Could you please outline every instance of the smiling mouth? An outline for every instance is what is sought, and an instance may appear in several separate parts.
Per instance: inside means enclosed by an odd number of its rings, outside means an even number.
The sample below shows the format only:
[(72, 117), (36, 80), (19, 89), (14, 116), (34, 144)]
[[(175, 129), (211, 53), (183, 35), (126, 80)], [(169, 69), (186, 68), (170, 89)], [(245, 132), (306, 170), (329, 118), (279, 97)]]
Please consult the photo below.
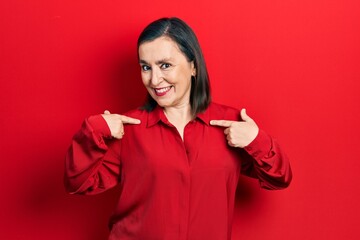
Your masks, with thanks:
[(154, 91), (157, 96), (163, 96), (168, 92), (169, 92), (172, 87), (173, 86), (168, 86), (170, 87), (158, 88), (154, 88)]

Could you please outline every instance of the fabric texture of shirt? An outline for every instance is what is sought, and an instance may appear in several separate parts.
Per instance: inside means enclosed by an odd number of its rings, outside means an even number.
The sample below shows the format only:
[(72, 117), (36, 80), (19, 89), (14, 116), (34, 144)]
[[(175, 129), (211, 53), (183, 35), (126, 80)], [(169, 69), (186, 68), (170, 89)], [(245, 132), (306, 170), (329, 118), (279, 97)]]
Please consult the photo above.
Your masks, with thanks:
[(125, 135), (121, 140), (113, 139), (105, 120), (99, 115), (92, 116), (85, 120), (80, 131), (75, 135), (66, 157), (65, 176), (65, 185), (68, 192), (82, 194), (96, 194), (120, 184), (120, 198), (110, 222), (111, 228), (109, 240), (230, 240), (236, 188), (241, 173), (258, 179), (261, 187), (268, 189), (279, 189), (287, 187), (292, 177), (290, 166), (287, 158), (273, 138), (260, 129), (254, 141), (244, 148), (236, 148), (228, 146), (223, 127), (209, 125), (210, 120), (241, 120), (239, 110), (212, 102), (207, 110), (186, 125), (183, 140), (176, 128), (168, 121), (161, 107), (156, 107), (153, 111), (133, 110), (123, 115), (142, 120), (138, 125), (124, 124)]

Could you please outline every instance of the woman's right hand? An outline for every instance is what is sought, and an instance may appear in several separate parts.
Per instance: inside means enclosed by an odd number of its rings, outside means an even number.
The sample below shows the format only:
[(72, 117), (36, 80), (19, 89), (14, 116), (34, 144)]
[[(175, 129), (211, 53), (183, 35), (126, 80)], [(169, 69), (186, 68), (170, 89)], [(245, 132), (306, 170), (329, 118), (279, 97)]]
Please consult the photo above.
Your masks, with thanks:
[(102, 116), (105, 120), (111, 132), (111, 136), (117, 139), (121, 139), (124, 135), (125, 134), (124, 129), (124, 124), (140, 124), (140, 120), (129, 117), (122, 115), (116, 114), (112, 114), (107, 110), (106, 109), (102, 115)]

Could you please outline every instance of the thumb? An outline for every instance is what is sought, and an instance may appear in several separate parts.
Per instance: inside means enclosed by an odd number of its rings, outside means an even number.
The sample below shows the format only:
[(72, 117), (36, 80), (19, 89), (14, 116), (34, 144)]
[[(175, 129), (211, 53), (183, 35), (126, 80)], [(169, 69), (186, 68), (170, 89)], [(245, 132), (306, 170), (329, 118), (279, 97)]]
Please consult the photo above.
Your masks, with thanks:
[(248, 122), (252, 122), (253, 120), (247, 115), (246, 110), (247, 109), (243, 108), (240, 113), (240, 115), (243, 121)]
[(110, 113), (110, 111), (106, 110), (105, 109), (104, 114), (109, 115)]

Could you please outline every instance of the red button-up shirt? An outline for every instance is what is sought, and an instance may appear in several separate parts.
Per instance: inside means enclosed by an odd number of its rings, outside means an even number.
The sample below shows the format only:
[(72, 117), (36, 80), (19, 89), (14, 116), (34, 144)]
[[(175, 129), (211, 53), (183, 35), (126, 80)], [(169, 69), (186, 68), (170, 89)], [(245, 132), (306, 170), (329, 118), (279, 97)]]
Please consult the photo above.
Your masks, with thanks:
[(210, 119), (241, 120), (238, 110), (218, 104), (212, 103), (205, 112), (200, 114), (185, 126), (183, 141), (177, 130), (168, 120), (160, 107), (155, 108), (152, 112), (137, 109), (124, 115), (142, 120), (140, 125), (125, 125), (125, 136), (120, 140), (112, 139), (109, 128), (100, 114), (86, 119), (81, 129), (74, 137), (66, 158), (65, 185), (70, 193), (95, 194), (120, 184), (121, 193), (119, 201), (111, 221), (110, 240), (229, 240), (231, 236), (232, 219), (236, 187), (240, 173), (258, 178), (261, 186), (270, 189), (278, 189), (286, 187), (291, 180), (291, 172), (288, 160), (274, 140), (261, 129), (253, 142), (243, 149), (230, 147), (227, 143), (223, 128), (209, 125)]

